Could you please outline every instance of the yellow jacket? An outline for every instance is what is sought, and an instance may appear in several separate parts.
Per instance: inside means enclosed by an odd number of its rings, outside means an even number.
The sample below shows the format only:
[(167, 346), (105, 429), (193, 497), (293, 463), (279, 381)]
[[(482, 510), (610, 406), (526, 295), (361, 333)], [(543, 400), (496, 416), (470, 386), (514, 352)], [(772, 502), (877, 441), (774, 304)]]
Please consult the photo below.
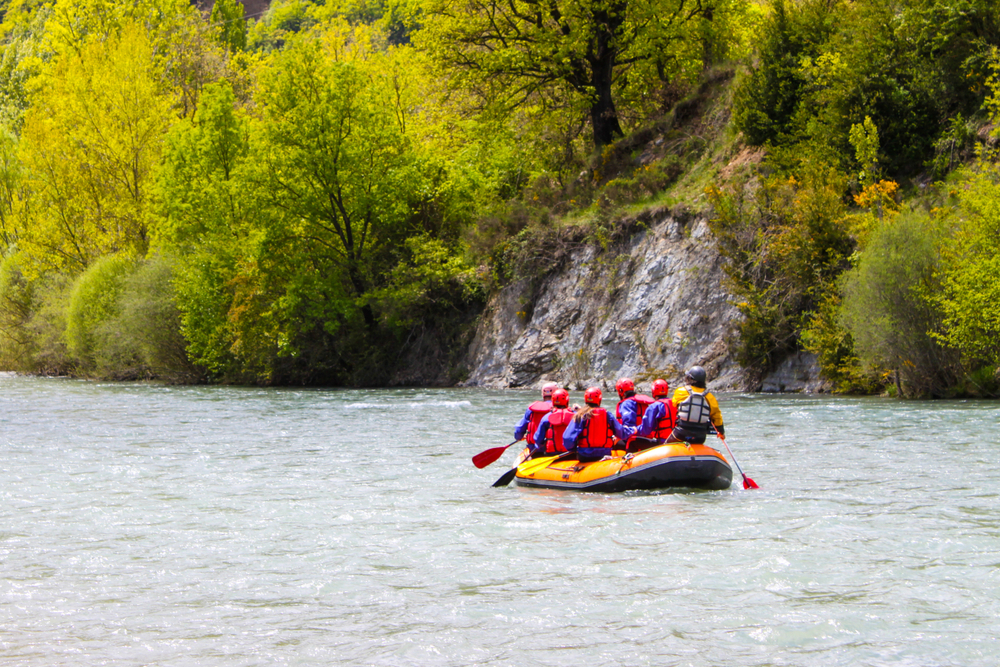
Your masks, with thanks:
[(723, 425), (723, 418), (717, 400), (712, 393), (703, 388), (697, 388), (689, 385), (676, 388), (671, 399), (675, 406), (679, 406), (688, 396), (692, 392), (703, 395), (710, 408), (710, 418), (712, 423), (717, 428)]

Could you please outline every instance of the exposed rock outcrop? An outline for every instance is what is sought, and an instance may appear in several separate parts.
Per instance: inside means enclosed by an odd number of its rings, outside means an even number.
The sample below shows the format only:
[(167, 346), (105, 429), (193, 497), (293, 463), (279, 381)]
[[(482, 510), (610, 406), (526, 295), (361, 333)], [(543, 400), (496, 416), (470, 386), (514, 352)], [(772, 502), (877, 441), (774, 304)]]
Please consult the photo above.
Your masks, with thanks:
[(472, 370), (465, 385), (495, 387), (521, 387), (552, 380), (580, 388), (593, 383), (611, 387), (618, 376), (627, 375), (641, 381), (663, 376), (673, 384), (679, 382), (685, 368), (696, 363), (705, 366), (715, 390), (744, 390), (746, 381), (732, 354), (733, 325), (739, 315), (724, 286), (722, 262), (705, 220), (664, 209), (647, 213), (648, 228), (631, 236), (619, 247), (605, 252), (595, 245), (585, 245), (561, 267), (544, 278), (533, 301), (531, 287), (526, 279), (509, 285), (489, 302), (465, 365)]
[(762, 381), (745, 373), (734, 359), (735, 325), (740, 315), (724, 285), (722, 260), (705, 219), (663, 209), (645, 213), (648, 228), (631, 236), (618, 247), (604, 252), (597, 245), (583, 245), (534, 289), (528, 280), (515, 281), (492, 298), (485, 311), (464, 365), (471, 371), (464, 385), (499, 388), (533, 386), (551, 380), (579, 389), (596, 384), (610, 389), (618, 377), (628, 375), (641, 382), (663, 377), (673, 385), (680, 384), (684, 369), (697, 363), (707, 369), (711, 388), (717, 391), (825, 391), (812, 355), (796, 354)]

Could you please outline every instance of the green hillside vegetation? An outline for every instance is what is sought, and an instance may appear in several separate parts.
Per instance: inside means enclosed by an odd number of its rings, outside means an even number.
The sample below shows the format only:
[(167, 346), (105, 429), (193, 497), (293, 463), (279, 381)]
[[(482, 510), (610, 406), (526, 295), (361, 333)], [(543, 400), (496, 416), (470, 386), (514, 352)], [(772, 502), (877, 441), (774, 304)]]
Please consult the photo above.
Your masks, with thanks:
[(276, 0), (262, 16), (246, 17), (238, 1), (220, 0), (206, 17), (184, 0), (3, 2), (0, 121), (0, 369), (97, 377), (269, 384), (373, 385), (456, 382), (464, 376), (459, 359), (489, 294), (518, 278), (537, 286), (579, 244), (596, 244), (611, 253), (657, 211), (707, 215), (728, 263), (727, 282), (741, 309), (739, 361), (760, 376), (796, 350), (812, 350), (839, 391), (923, 396), (1000, 395), (1000, 185), (994, 128), (1000, 115), (1000, 9), (987, 0), (825, 1), (649, 0), (472, 0)]

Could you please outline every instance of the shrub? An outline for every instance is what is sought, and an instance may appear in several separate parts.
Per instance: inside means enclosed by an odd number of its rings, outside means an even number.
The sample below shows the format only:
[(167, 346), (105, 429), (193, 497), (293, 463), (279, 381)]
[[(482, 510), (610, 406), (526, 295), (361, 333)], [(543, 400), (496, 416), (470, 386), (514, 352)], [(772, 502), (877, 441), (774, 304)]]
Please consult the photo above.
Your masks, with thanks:
[(120, 315), (105, 323), (106, 340), (114, 336), (118, 343), (119, 359), (128, 360), (130, 355), (137, 356), (147, 371), (159, 379), (188, 382), (202, 379), (202, 375), (189, 360), (186, 349), (186, 342), (181, 332), (180, 312), (176, 304), (173, 286), (173, 263), (166, 258), (158, 255), (142, 263), (125, 281), (120, 300)]
[(67, 309), (65, 334), (68, 351), (84, 373), (97, 371), (101, 366), (105, 371), (117, 367), (138, 365), (138, 351), (120, 338), (121, 332), (115, 327), (104, 326), (120, 315), (120, 300), (127, 279), (136, 266), (134, 260), (126, 256), (115, 254), (100, 258), (78, 277), (73, 286)]
[(888, 219), (875, 229), (857, 265), (846, 274), (840, 322), (852, 335), (861, 364), (893, 369), (898, 390), (902, 396), (943, 396), (956, 381), (958, 370), (958, 354), (939, 343), (933, 335), (942, 329), (943, 315), (931, 296), (940, 290), (938, 273), (940, 240), (946, 235), (941, 223), (925, 213), (906, 212), (893, 219)]

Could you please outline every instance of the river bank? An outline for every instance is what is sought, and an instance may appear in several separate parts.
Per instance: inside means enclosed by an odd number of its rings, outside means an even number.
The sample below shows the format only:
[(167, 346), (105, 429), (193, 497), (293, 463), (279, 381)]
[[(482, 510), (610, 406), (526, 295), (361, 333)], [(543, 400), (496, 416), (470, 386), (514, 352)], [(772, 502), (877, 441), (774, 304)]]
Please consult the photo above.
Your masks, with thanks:
[(462, 385), (495, 388), (537, 386), (549, 380), (577, 388), (593, 385), (612, 386), (618, 377), (627, 376), (646, 382), (662, 376), (674, 385), (691, 365), (701, 365), (708, 371), (711, 387), (717, 391), (825, 392), (831, 386), (820, 377), (814, 356), (804, 353), (795, 354), (763, 378), (743, 370), (734, 358), (735, 324), (741, 316), (725, 284), (723, 263), (705, 217), (679, 209), (654, 208), (621, 225), (639, 230), (606, 249), (592, 242), (568, 248), (565, 261), (540, 279), (522, 278), (499, 291), (488, 302), (465, 361), (470, 373)]

